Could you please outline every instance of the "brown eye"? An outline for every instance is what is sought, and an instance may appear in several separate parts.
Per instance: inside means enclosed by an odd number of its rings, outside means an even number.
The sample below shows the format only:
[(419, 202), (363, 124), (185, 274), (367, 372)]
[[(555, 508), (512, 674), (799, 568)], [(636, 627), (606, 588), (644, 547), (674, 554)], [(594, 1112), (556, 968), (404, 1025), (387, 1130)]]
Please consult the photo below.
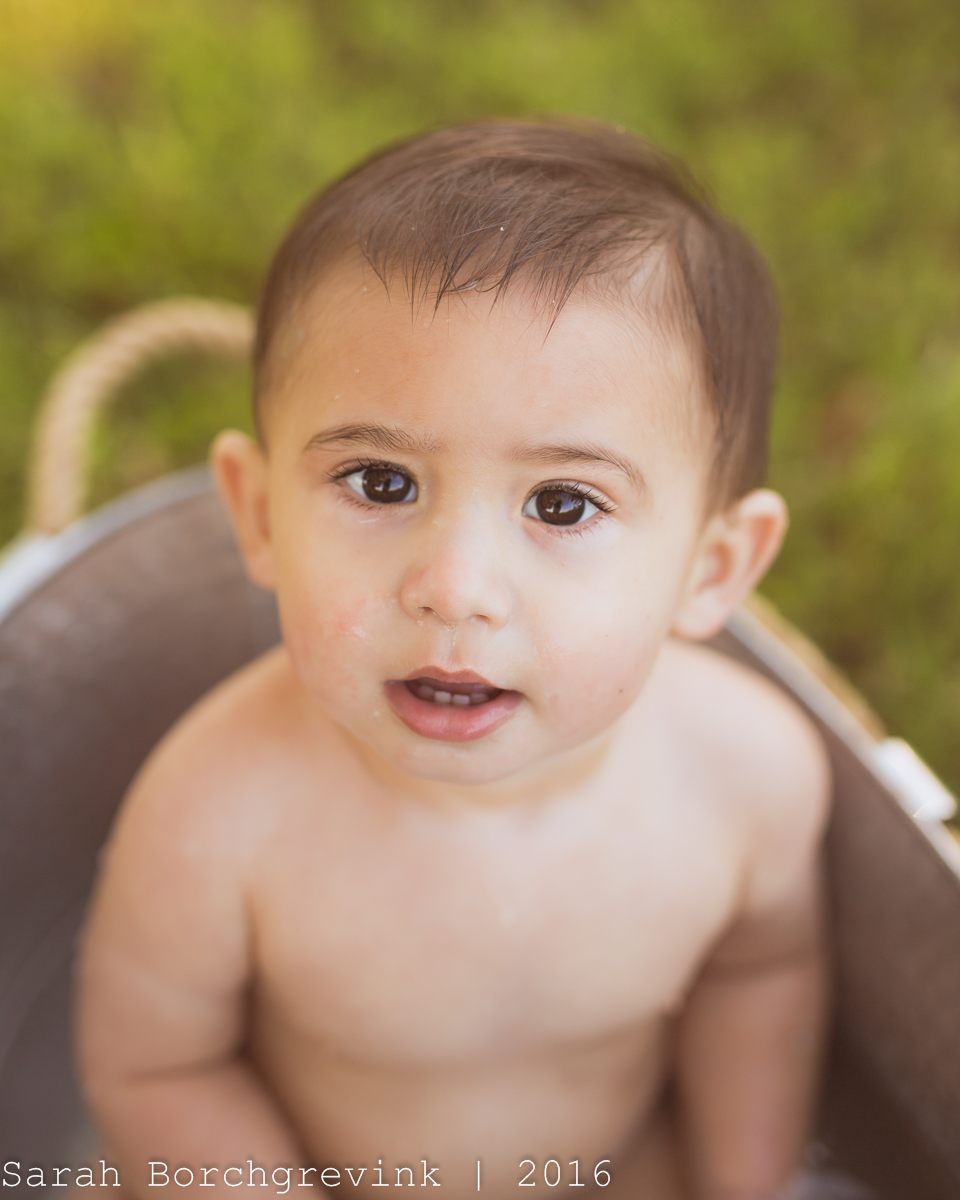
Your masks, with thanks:
[(387, 466), (374, 466), (355, 471), (345, 477), (347, 482), (354, 492), (377, 504), (387, 504), (409, 502), (417, 498), (417, 489), (413, 480), (403, 472)]
[(580, 493), (560, 488), (547, 488), (537, 493), (528, 501), (523, 510), (524, 515), (530, 516), (552, 525), (576, 525), (599, 510), (597, 506)]

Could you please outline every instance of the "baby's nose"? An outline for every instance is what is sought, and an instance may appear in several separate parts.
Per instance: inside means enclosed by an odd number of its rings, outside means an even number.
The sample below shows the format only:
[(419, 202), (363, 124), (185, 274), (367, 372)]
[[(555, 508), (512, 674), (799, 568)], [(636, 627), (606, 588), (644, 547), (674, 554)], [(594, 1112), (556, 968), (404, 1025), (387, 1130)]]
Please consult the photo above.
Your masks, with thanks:
[(420, 554), (405, 578), (400, 597), (402, 607), (409, 616), (419, 620), (431, 616), (448, 626), (456, 626), (477, 619), (493, 629), (502, 628), (510, 618), (511, 601), (502, 557), (492, 539), (481, 529), (467, 527), (469, 522), (453, 522), (445, 529), (436, 529), (422, 546)]

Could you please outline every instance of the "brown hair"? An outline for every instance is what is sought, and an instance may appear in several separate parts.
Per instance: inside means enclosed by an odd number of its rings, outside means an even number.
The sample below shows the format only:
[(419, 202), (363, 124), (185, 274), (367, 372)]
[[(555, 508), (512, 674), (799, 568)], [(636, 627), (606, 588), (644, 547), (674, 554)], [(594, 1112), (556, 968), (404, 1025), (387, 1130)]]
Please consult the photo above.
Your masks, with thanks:
[(699, 355), (716, 426), (712, 501), (723, 505), (762, 482), (766, 466), (769, 414), (776, 354), (777, 312), (773, 286), (763, 260), (746, 237), (710, 207), (681, 164), (633, 135), (593, 122), (500, 121), (441, 129), (389, 147), (370, 158), (310, 201), (285, 237), (269, 270), (260, 301), (254, 359), (256, 398), (265, 393), (271, 346), (292, 306), (312, 288), (324, 270), (358, 251), (385, 283), (400, 277), (414, 302), (431, 297), (436, 305), (449, 293), (476, 287), (502, 292), (519, 275), (538, 299), (555, 301), (557, 311), (576, 289), (600, 282), (627, 285), (644, 255), (659, 247), (667, 252), (685, 327)]

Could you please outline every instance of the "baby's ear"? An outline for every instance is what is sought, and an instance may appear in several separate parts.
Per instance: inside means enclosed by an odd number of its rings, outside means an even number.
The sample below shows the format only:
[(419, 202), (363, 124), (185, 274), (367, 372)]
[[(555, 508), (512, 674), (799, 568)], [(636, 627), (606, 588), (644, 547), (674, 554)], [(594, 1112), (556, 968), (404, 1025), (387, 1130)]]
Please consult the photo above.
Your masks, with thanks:
[(751, 492), (708, 520), (703, 532), (691, 569), (686, 592), (675, 617), (671, 630), (674, 635), (691, 640), (703, 640), (716, 634), (739, 604), (747, 597), (774, 559), (779, 549), (788, 524), (786, 505), (778, 494), (768, 489), (758, 489)]
[(211, 447), (210, 464), (221, 496), (229, 512), (249, 577), (260, 586), (271, 589), (275, 586), (275, 577), (269, 516), (266, 455), (260, 446), (245, 434), (229, 429), (218, 435)]

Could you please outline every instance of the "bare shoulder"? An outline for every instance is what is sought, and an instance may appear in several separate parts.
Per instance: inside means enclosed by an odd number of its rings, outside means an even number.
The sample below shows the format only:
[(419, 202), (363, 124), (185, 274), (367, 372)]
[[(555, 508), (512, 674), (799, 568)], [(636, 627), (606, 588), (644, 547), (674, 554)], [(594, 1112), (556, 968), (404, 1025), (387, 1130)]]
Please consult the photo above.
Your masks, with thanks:
[(281, 649), (263, 656), (208, 693), (166, 735), (145, 762), (122, 803), (103, 856), (84, 935), (84, 996), (94, 996), (105, 979), (120, 993), (126, 988), (111, 963), (136, 964), (135, 975), (161, 991), (174, 979), (187, 990), (220, 995), (241, 986), (249, 967), (248, 922), (249, 889), (255, 874), (258, 848), (270, 837), (271, 823), (282, 821), (283, 771), (295, 770), (284, 750), (290, 739), (291, 704)]
[(209, 845), (208, 863), (242, 855), (264, 834), (264, 822), (272, 819), (273, 806), (262, 804), (265, 787), (270, 795), (283, 794), (282, 772), (296, 770), (289, 754), (296, 706), (282, 647), (269, 651), (210, 691), (173, 726), (146, 760), (123, 801), (111, 842), (111, 849), (118, 842), (130, 849), (133, 843), (148, 840), (156, 854), (165, 846)]
[(252, 973), (249, 890), (256, 851), (277, 811), (267, 782), (283, 759), (285, 719), (290, 716), (281, 652), (271, 652), (213, 690), (180, 720), (149, 757), (125, 798), (109, 840), (85, 926), (79, 981), (81, 1045), (86, 1083), (95, 1090), (128, 1072), (191, 1066), (234, 1054), (242, 1039), (244, 1015), (242, 995)]
[(824, 743), (812, 721), (786, 692), (756, 672), (713, 649), (692, 643), (670, 642), (664, 652), (665, 688), (674, 700), (671, 709), (678, 714), (685, 745), (698, 747), (698, 756), (727, 801), (751, 825), (758, 837), (782, 846), (818, 843), (828, 814), (830, 791), (830, 767)]
[(708, 647), (671, 642), (663, 655), (661, 678), (674, 744), (695, 760), (695, 782), (715, 815), (720, 817), (740, 881), (737, 904), (724, 934), (711, 951), (712, 966), (743, 966), (807, 954), (819, 944), (822, 915), (821, 844), (829, 812), (831, 780), (827, 751), (813, 723), (786, 693), (758, 674)]

